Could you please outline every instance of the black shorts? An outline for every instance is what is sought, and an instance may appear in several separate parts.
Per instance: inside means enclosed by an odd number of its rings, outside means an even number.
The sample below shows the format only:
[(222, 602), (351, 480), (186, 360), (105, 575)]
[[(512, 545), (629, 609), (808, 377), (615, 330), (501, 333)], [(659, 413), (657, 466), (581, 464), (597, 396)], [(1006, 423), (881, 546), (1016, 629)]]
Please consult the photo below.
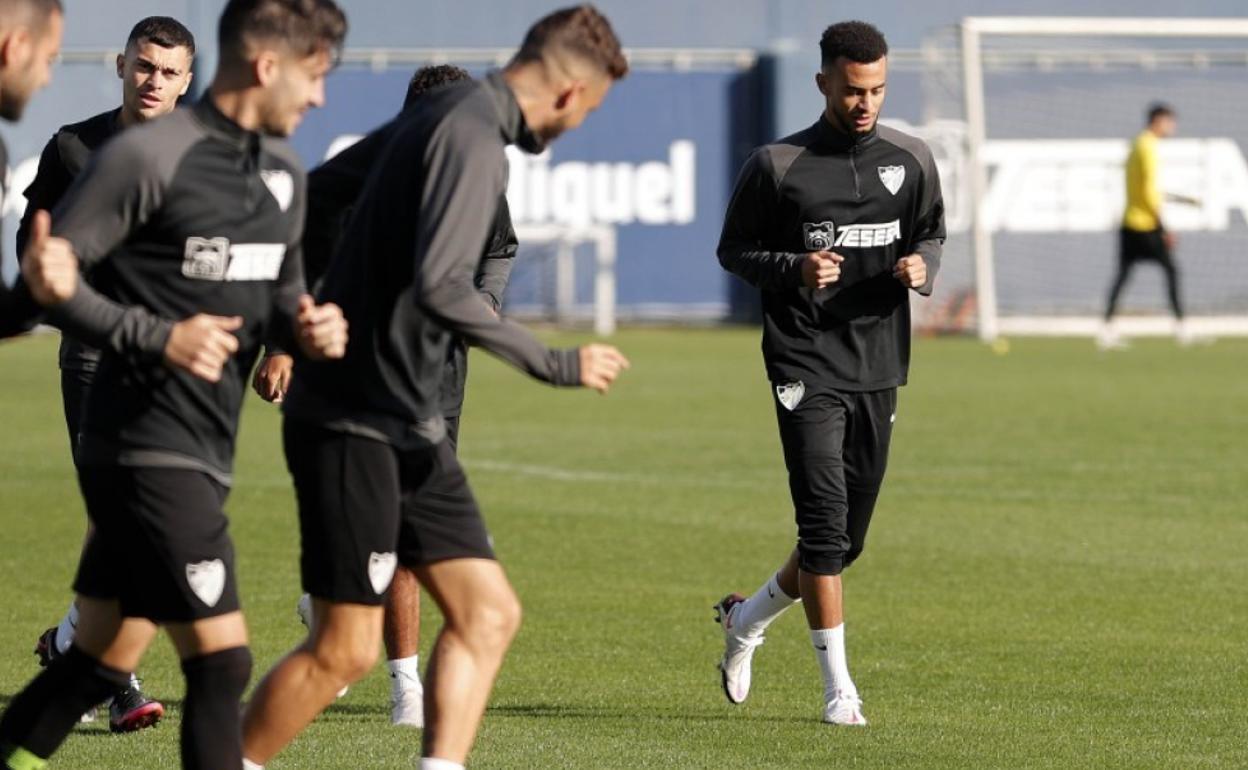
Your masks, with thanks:
[(203, 472), (180, 469), (110, 466), (83, 466), (78, 473), (88, 513), (97, 529), (84, 548), (73, 590), (90, 598), (119, 600), (123, 616), (145, 618), (158, 622), (185, 622), (227, 614), (240, 608), (234, 567), (235, 557), (223, 508), (228, 490)]
[(1172, 259), (1170, 251), (1165, 242), (1163, 230), (1139, 231), (1123, 227), (1120, 231), (1120, 261), (1125, 264), (1142, 261), (1158, 262), (1164, 265), (1170, 263)]
[(381, 441), (327, 429), (287, 417), (283, 426), (285, 452), (298, 499), (302, 549), (301, 566), (303, 589), (315, 597), (338, 602), (381, 605), (397, 564), (414, 567), (454, 558), (494, 558), (491, 542), (479, 509), (449, 441), (443, 441), (434, 447), (401, 451)]
[(61, 369), (61, 379), (62, 401), (71, 450), (76, 462), (77, 451), (88, 392), (94, 377), (94, 371), (82, 369)]
[(872, 514), (885, 472), (897, 399), (896, 388), (867, 392), (851, 392), (794, 383), (774, 383), (773, 393), (798, 530), (799, 567), (812, 574), (837, 575), (862, 553)]

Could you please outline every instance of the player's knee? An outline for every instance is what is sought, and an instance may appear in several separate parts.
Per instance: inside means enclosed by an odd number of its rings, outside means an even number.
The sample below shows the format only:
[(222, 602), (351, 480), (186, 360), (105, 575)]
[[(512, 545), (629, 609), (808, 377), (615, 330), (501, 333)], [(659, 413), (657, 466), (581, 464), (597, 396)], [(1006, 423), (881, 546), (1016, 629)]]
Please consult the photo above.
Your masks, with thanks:
[(240, 699), (251, 676), (253, 661), (249, 648), (245, 647), (235, 647), (185, 659), (182, 663), (182, 669), (187, 680), (188, 692), (214, 692), (235, 703)]
[(505, 650), (519, 630), (522, 618), (522, 610), (519, 601), (512, 594), (489, 602), (483, 602), (472, 608), (465, 617), (464, 630), (466, 636), (476, 645), (486, 650), (495, 651)]
[(378, 644), (372, 640), (352, 640), (352, 641), (318, 645), (315, 651), (317, 661), (321, 669), (339, 686), (352, 683), (363, 677), (376, 663), (379, 657)]
[(847, 544), (842, 542), (843, 538), (836, 536), (828, 537), (803, 537), (798, 542), (798, 565), (800, 570), (809, 574), (834, 576), (841, 574), (847, 563)]

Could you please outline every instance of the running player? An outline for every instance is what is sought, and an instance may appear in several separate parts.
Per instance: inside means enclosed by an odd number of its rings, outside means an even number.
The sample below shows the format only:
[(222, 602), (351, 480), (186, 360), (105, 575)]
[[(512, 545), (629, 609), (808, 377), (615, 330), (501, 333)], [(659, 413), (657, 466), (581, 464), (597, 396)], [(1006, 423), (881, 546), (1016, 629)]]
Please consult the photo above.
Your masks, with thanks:
[(446, 619), (428, 668), (421, 768), (451, 770), (465, 763), (501, 661), (519, 624), (519, 603), (495, 556), (482, 518), (447, 436), (440, 395), (451, 332), (549, 383), (606, 390), (628, 362), (611, 346), (552, 351), (515, 323), (497, 317), (472, 284), (505, 184), (507, 143), (533, 153), (583, 121), (628, 67), (608, 21), (590, 5), (555, 11), (535, 24), (511, 63), (477, 83), (449, 86), (432, 93), (380, 131), (390, 133), (317, 295), (341, 305), (352, 326), (353, 341), (342, 363), (299, 363), (285, 402), (284, 443), (300, 506), (303, 587), (313, 596), (314, 633), (267, 674), (253, 694), (243, 723), (247, 768), (266, 764), (334, 699), (336, 691), (363, 675), (377, 659), (385, 594), (399, 562), (412, 567)]
[[(14, 123), (20, 120), (30, 98), (50, 81), (52, 64), (59, 55), (63, 29), (63, 10), (59, 0), (0, 0), (0, 49), (9, 53), (0, 58), (0, 119)], [(76, 287), (77, 269), (76, 261), (69, 253), (49, 254), (23, 265), (28, 274), (25, 281), (12, 289), (0, 278), (0, 338), (11, 336), (27, 329), (39, 310), (35, 297), (48, 301), (64, 300)], [(7, 148), (0, 137), (0, 205), (7, 199), (8, 167)], [(4, 256), (0, 250), (0, 264)]]
[(223, 507), (229, 489), (237, 425), (248, 375), (265, 333), (310, 357), (341, 357), (347, 328), (338, 307), (317, 305), (304, 293), (299, 249), (304, 217), (304, 176), (293, 150), (278, 138), (291, 134), (307, 109), (324, 103), (324, 80), (345, 37), (346, 19), (332, 0), (229, 0), (219, 24), (220, 66), (205, 98), (193, 107), (125, 131), (98, 151), (54, 212), (55, 232), (43, 211), (31, 221), (28, 251), (71, 247), (96, 286), (80, 281), (69, 300), (49, 307), (48, 318), (77, 338), (106, 350), (89, 393), (78, 454), (79, 480), (96, 531), (84, 550), (75, 583), (81, 613), (73, 645), (12, 700), (0, 721), (0, 761), (13, 770), (43, 767), (81, 715), (126, 682), (162, 624), (179, 652), (186, 681), (181, 740), (183, 767), (218, 770), (242, 766), (239, 700), (249, 678), (251, 662), (235, 577), (233, 548)]
[[(304, 239), (305, 273), (310, 286), (319, 280), (340, 237), (341, 230), (387, 137), (380, 131), (335, 156), (309, 174), (309, 216)], [(423, 727), (423, 691), (419, 674), (420, 586), (413, 570), (399, 564), (386, 597), (383, 636), (391, 685), (391, 722), (398, 726)], [(503, 296), (518, 245), (505, 195), (500, 197), (492, 233), (474, 277), (474, 284), (496, 313), (501, 310)], [(467, 346), (456, 336), (449, 347), (441, 394), (442, 407), (450, 446), (456, 450), (467, 375)], [(470, 81), (470, 73), (452, 65), (434, 65), (420, 68), (410, 80), (403, 108), (408, 109), (426, 92), (454, 83)], [(280, 401), (288, 387), (293, 361), (285, 354), (268, 355), (256, 372), (254, 387), (265, 400)], [(297, 605), (297, 613), (305, 625), (311, 624), (311, 597), (304, 593)]]
[[(43, 150), (35, 178), (25, 191), (27, 207), (17, 234), (18, 253), (24, 250), (35, 211), (51, 211), (86, 165), (91, 154), (120, 130), (170, 113), (190, 86), (195, 45), (192, 33), (175, 18), (156, 16), (143, 19), (132, 28), (124, 49), (116, 61), (117, 73), (122, 82), (122, 106), (59, 129)], [(64, 414), (74, 456), (87, 391), (101, 357), (99, 351), (63, 335), (59, 357)], [(134, 731), (154, 724), (164, 716), (163, 705), (144, 696), (136, 677), (127, 686), (114, 693), (109, 703), (110, 729), (116, 732)], [(44, 631), (34, 649), (42, 666), (69, 650), (78, 618), (78, 607), (73, 602), (59, 624)], [(88, 539), (92, 531), (88, 520)]]
[(722, 685), (730, 702), (742, 703), (749, 693), (752, 657), (768, 625), (800, 598), (803, 602), (813, 647), (824, 678), (823, 721), (835, 724), (865, 725), (859, 694), (849, 674), (845, 655), (841, 573), (861, 554), (886, 465), (898, 388), (906, 383), (910, 348), (909, 290), (930, 294), (945, 236), (941, 192), (931, 152), (920, 140), (876, 124), (886, 91), (888, 44), (875, 26), (853, 21), (830, 25), (821, 38), (821, 70), (814, 79), (824, 99), (823, 113), (812, 127), (754, 151), (741, 172), (727, 212), (718, 252), (721, 265), (762, 290), (764, 313), (763, 354), (773, 394), (798, 530), (797, 547), (780, 570), (748, 599), (732, 593), (715, 605), (726, 643), (721, 665)]

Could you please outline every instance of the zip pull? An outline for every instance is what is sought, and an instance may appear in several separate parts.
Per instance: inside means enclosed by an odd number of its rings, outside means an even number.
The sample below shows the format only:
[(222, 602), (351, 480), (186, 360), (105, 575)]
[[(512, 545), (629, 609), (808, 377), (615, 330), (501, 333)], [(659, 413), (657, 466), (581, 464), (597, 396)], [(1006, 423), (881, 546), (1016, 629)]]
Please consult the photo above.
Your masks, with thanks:
[(856, 163), (857, 147), (853, 146), (850, 151), (850, 163), (854, 185), (854, 193), (855, 199), (861, 199), (860, 181)]

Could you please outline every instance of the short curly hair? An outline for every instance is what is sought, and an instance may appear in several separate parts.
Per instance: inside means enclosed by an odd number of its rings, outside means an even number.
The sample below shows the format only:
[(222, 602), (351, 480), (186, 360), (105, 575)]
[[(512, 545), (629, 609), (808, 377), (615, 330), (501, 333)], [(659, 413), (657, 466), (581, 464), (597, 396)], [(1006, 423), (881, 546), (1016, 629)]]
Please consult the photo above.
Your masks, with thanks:
[(443, 64), (441, 65), (431, 65), (422, 67), (415, 72), (410, 80), (403, 105), (404, 110), (430, 90), (455, 82), (471, 80), (471, 76), (466, 70), (453, 65)]
[(831, 25), (825, 29), (820, 41), (821, 65), (826, 67), (832, 64), (839, 58), (844, 57), (853, 62), (865, 64), (877, 61), (888, 54), (888, 45), (882, 33), (873, 25), (860, 21), (846, 21)]

